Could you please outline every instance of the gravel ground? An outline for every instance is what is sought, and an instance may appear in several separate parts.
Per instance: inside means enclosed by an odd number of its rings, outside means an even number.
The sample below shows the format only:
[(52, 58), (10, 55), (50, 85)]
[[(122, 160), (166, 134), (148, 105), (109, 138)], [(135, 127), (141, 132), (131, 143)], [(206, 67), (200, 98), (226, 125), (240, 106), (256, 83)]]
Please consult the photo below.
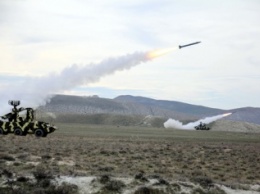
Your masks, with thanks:
[[(28, 135), (24, 137), (15, 136), (11, 134), (4, 136), (0, 136), (0, 177), (2, 188), (7, 187), (12, 179), (14, 188), (19, 187), (16, 180), (20, 177), (34, 177), (35, 181), (40, 177), (53, 179), (53, 177), (100, 177), (107, 175), (111, 177), (132, 179), (137, 181), (133, 188), (138, 188), (145, 185), (142, 181), (153, 180), (155, 177), (157, 181), (165, 180), (172, 186), (169, 186), (159, 183), (162, 188), (169, 193), (174, 187), (172, 184), (177, 181), (182, 181), (187, 183), (199, 185), (203, 188), (214, 185), (225, 185), (226, 189), (222, 189), (229, 193), (228, 188), (243, 190), (245, 194), (252, 189), (250, 185), (260, 185), (260, 134), (205, 131), (186, 131), (168, 130), (157, 128), (147, 128), (103, 126), (69, 125), (61, 124), (61, 129), (45, 138), (36, 138), (32, 135)], [(100, 188), (107, 189), (102, 183)], [(259, 188), (255, 188), (253, 192), (258, 192)], [(39, 187), (43, 184), (36, 181)], [(138, 179), (138, 175), (142, 177), (144, 180)], [(31, 181), (24, 181), (27, 183)]]

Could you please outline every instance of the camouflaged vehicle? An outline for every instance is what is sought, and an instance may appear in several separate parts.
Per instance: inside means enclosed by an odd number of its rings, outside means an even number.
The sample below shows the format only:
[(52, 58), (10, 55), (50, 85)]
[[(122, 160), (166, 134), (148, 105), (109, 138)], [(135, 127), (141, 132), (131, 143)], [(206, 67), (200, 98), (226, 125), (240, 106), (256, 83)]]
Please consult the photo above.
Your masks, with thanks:
[(195, 126), (195, 129), (198, 130), (210, 130), (210, 128), (205, 125), (207, 124), (200, 122), (201, 123), (197, 126)]
[[(18, 108), (16, 107), (20, 105), (20, 101), (9, 101), (9, 104), (13, 106), (12, 112), (9, 113), (1, 117), (0, 124), (0, 135), (6, 135), (9, 133), (13, 133), (16, 135), (20, 136), (24, 136), (30, 133), (34, 133), (36, 137), (45, 137), (50, 133), (54, 132), (57, 128), (57, 127), (48, 123), (40, 121), (35, 121), (34, 118), (34, 110), (31, 108)], [(26, 113), (24, 117), (19, 117), (19, 113), (25, 110), (25, 114)]]

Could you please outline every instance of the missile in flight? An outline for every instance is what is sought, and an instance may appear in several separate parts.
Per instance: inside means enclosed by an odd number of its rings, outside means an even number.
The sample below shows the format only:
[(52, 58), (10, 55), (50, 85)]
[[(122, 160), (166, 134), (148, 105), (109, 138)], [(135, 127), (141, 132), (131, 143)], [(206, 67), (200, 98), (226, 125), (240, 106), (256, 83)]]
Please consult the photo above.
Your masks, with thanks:
[(179, 49), (183, 48), (184, 47), (190, 46), (201, 43), (201, 41), (197, 41), (199, 42), (195, 42), (185, 45), (179, 45)]

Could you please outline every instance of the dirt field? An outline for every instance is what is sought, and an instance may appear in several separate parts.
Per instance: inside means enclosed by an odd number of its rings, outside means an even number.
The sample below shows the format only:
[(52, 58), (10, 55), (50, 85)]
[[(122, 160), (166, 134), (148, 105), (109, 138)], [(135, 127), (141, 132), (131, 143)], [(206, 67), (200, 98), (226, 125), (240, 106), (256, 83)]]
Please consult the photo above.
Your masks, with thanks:
[(51, 134), (45, 138), (37, 138), (32, 135), (28, 135), (24, 137), (11, 134), (4, 136), (0, 136), (0, 169), (2, 185), (7, 184), (3, 182), (14, 177), (17, 179), (20, 177), (33, 176), (37, 179), (37, 175), (44, 173), (54, 177), (65, 176), (102, 176), (107, 175), (115, 177), (148, 177), (146, 178), (160, 177), (167, 181), (175, 180), (195, 182), (202, 179), (211, 182), (223, 185), (231, 186), (248, 184), (253, 185), (260, 185), (260, 134), (210, 131), (186, 131), (158, 128), (106, 126), (70, 124), (58, 124), (59, 130)]

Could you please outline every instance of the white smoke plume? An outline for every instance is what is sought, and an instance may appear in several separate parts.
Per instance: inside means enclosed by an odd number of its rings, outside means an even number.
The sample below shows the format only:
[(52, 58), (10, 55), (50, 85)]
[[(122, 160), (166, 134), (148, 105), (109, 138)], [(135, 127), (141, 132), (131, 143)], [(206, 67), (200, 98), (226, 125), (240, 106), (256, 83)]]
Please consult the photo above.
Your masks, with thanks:
[(207, 124), (211, 123), (217, 120), (230, 115), (233, 113), (225, 113), (227, 114), (218, 115), (210, 117), (207, 117), (203, 119), (197, 120), (199, 121), (191, 122), (189, 123), (184, 125), (183, 123), (177, 120), (172, 119), (168, 119), (164, 124), (164, 127), (167, 128), (171, 128), (187, 130), (195, 130), (195, 126), (197, 126), (201, 123), (200, 122)]
[(8, 104), (8, 100), (21, 100), (21, 105), (25, 107), (27, 106), (34, 107), (34, 108), (40, 105), (44, 105), (50, 96), (59, 92), (71, 89), (79, 85), (86, 84), (94, 83), (99, 81), (101, 77), (111, 74), (121, 70), (129, 69), (143, 62), (151, 60), (153, 58), (148, 55), (151, 52), (136, 52), (136, 53), (124, 55), (116, 58), (109, 58), (100, 62), (100, 63), (85, 65), (86, 66), (73, 65), (63, 70), (58, 74), (54, 73), (41, 77), (31, 77), (27, 78), (20, 83), (16, 83), (15, 85), (9, 85), (4, 88), (0, 88), (0, 101), (1, 105), (0, 114), (1, 115), (11, 108)]

